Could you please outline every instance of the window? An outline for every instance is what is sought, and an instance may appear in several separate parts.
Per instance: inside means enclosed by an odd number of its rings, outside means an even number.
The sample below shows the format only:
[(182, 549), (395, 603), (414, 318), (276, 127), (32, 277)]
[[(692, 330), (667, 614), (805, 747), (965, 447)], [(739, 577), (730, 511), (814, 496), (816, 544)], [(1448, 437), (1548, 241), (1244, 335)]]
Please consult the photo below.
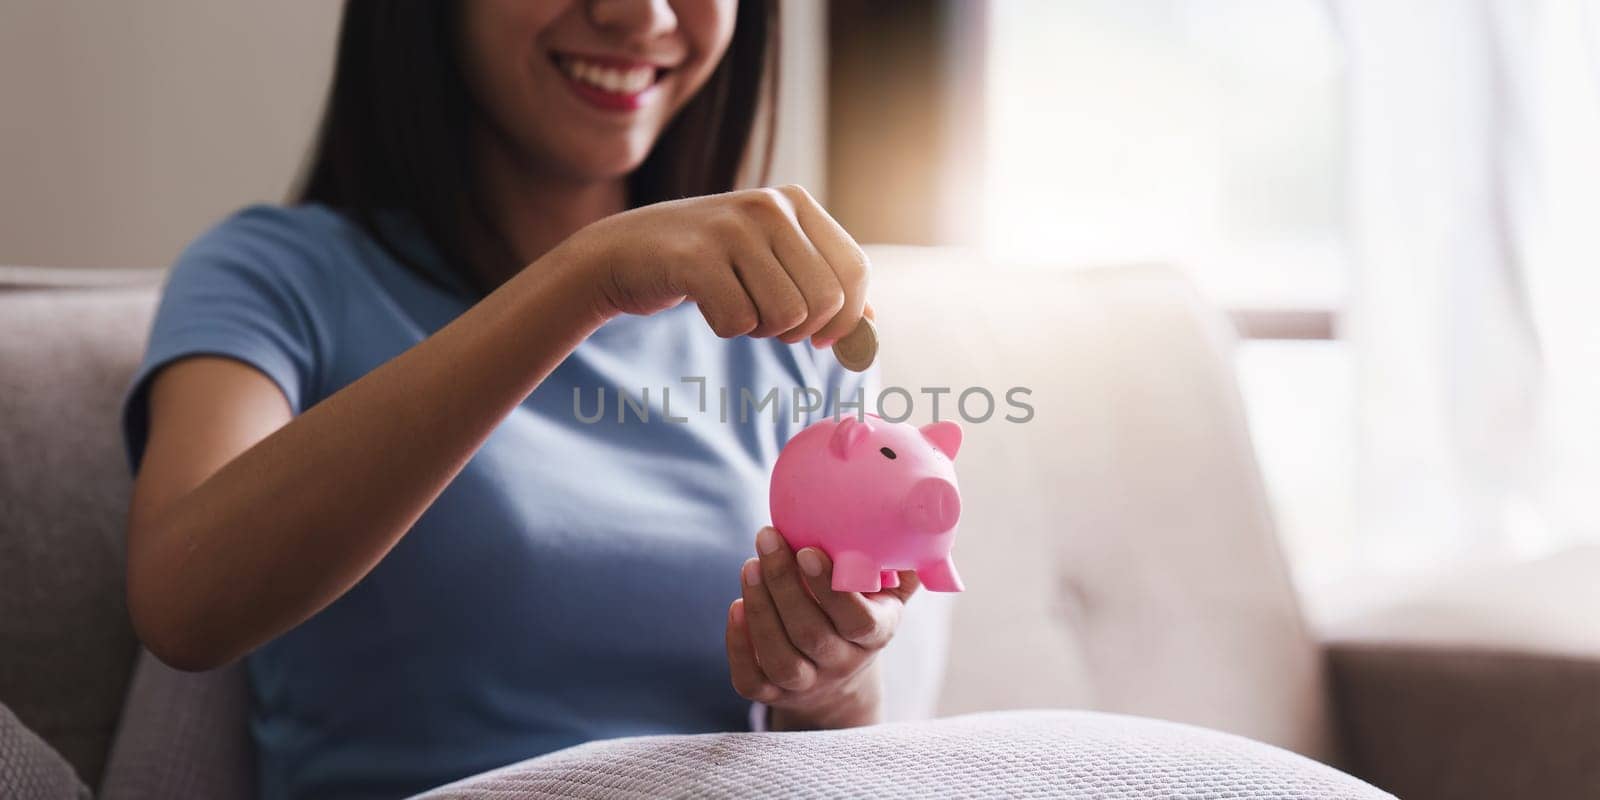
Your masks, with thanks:
[(1289, 553), (1303, 585), (1336, 579), (1349, 551), (1354, 466), (1353, 367), (1347, 346), (1333, 338), (1332, 320), (1345, 295), (1343, 63), (1339, 39), (1324, 4), (1305, 0), (1008, 0), (990, 3), (986, 42), (984, 248), (1007, 260), (1046, 266), (1155, 260), (1181, 266), (1210, 297), (1234, 314), (1251, 339), (1240, 344), (1237, 364), (1258, 453)]
[(1018, 261), (1061, 263), (1156, 259), (1181, 264), (1225, 306), (1255, 309), (1334, 308), (1343, 294), (1341, 62), (1337, 38), (1322, 4), (1305, 0), (1072, 0), (1010, 0), (989, 4), (986, 129), (985, 248)]

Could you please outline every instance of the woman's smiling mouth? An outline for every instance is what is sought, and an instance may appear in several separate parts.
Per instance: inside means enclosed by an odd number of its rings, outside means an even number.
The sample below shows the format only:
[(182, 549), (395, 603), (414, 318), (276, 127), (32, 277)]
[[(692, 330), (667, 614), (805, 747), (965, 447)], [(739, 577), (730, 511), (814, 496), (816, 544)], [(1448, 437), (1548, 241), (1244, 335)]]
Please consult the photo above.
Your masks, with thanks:
[(651, 63), (612, 58), (564, 53), (552, 53), (552, 61), (579, 98), (598, 108), (614, 111), (631, 111), (642, 107), (648, 100), (657, 84), (671, 70)]

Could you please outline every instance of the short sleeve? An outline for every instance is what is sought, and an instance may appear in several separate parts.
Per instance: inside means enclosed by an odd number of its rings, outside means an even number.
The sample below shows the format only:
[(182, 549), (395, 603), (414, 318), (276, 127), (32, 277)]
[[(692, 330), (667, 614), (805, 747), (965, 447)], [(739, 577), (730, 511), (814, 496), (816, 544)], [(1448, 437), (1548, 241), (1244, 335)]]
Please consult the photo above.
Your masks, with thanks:
[(329, 342), (330, 309), (338, 308), (334, 278), (317, 256), (316, 231), (292, 209), (256, 207), (230, 217), (188, 246), (167, 275), (145, 353), (124, 397), (122, 420), (127, 456), (132, 470), (137, 471), (148, 436), (148, 395), (150, 379), (163, 367), (186, 356), (211, 355), (231, 358), (256, 368), (280, 387), (296, 415), (315, 400)]

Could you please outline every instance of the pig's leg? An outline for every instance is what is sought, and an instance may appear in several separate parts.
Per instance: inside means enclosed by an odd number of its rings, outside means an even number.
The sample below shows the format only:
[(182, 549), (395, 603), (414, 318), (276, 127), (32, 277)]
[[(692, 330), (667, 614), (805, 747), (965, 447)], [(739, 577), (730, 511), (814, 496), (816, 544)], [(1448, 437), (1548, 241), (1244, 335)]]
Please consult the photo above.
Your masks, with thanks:
[(841, 552), (834, 560), (832, 587), (835, 591), (873, 592), (881, 590), (879, 569), (876, 562), (860, 552)]
[(951, 558), (947, 557), (940, 561), (928, 562), (918, 566), (916, 570), (919, 579), (924, 587), (931, 591), (946, 592), (961, 592), (964, 587)]
[(897, 570), (880, 570), (880, 578), (881, 584), (884, 589), (889, 589), (896, 588), (900, 585), (900, 581)]

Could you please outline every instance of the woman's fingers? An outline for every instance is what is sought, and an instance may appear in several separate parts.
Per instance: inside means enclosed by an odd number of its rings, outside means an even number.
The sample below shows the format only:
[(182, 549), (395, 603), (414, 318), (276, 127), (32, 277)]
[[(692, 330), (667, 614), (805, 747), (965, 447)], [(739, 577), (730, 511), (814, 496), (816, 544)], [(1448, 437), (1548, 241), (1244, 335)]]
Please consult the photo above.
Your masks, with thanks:
[(794, 554), (776, 529), (767, 526), (759, 532), (756, 543), (763, 575), (763, 582), (775, 604), (785, 632), (797, 650), (825, 672), (851, 667), (859, 657), (858, 647), (841, 637), (832, 620), (823, 612), (803, 581)]
[(794, 201), (781, 190), (769, 190), (774, 203), (782, 210), (782, 221), (770, 233), (771, 247), (804, 297), (806, 315), (804, 320), (782, 334), (780, 340), (790, 343), (801, 341), (823, 328), (845, 306), (845, 293), (834, 270), (800, 224)]
[(900, 600), (902, 604), (909, 601), (911, 597), (921, 586), (919, 578), (914, 570), (900, 570), (898, 586), (884, 589), (883, 594), (892, 595)]
[(604, 313), (652, 314), (691, 298), (699, 306), (711, 328), (720, 336), (777, 336), (792, 344), (808, 337), (820, 347), (853, 331), (866, 308), (868, 260), (859, 245), (802, 187), (745, 190), (653, 204), (609, 217), (585, 228), (562, 251), (572, 254), (593, 280), (595, 311)]
[(744, 614), (758, 663), (769, 681), (783, 689), (791, 691), (804, 691), (812, 687), (817, 677), (817, 668), (811, 661), (801, 654), (789, 639), (775, 604), (763, 579), (763, 573), (759, 559), (750, 559), (744, 565), (741, 575)]
[(759, 313), (736, 273), (728, 268), (693, 270), (687, 280), (686, 294), (694, 300), (709, 326), (721, 338), (730, 338), (747, 334), (756, 328), (760, 321)]
[(782, 697), (782, 690), (768, 682), (758, 663), (748, 629), (743, 598), (734, 600), (730, 607), (726, 633), (726, 641), (731, 681), (737, 693), (747, 700), (770, 703)]
[(807, 237), (826, 260), (844, 293), (842, 305), (826, 324), (816, 331), (812, 338), (820, 345), (839, 339), (853, 330), (865, 307), (869, 273), (868, 259), (860, 246), (828, 212), (802, 187), (790, 185), (778, 189), (793, 205), (796, 219)]
[[(898, 619), (898, 605), (888, 610), (859, 593), (832, 590), (833, 564), (827, 555), (817, 547), (806, 547), (795, 556), (805, 581), (825, 614), (831, 619), (835, 628), (842, 637), (851, 642), (869, 650), (881, 648), (891, 639)], [(902, 588), (906, 585), (902, 572)]]
[(734, 271), (757, 313), (758, 322), (748, 334), (758, 338), (778, 335), (805, 325), (809, 316), (808, 301), (784, 264), (774, 252), (765, 237), (751, 235), (731, 245)]
[[(621, 309), (650, 309), (661, 305), (663, 296), (686, 295), (698, 304), (709, 325), (720, 336), (775, 336), (790, 344), (809, 337), (819, 345), (847, 334), (863, 314), (866, 302), (866, 259), (859, 246), (803, 188), (788, 186), (777, 189), (750, 190), (701, 199), (707, 214), (688, 223), (678, 244), (658, 248), (651, 255), (670, 265), (662, 280), (619, 281), (609, 302)], [(664, 203), (658, 213), (682, 212), (685, 206)]]

